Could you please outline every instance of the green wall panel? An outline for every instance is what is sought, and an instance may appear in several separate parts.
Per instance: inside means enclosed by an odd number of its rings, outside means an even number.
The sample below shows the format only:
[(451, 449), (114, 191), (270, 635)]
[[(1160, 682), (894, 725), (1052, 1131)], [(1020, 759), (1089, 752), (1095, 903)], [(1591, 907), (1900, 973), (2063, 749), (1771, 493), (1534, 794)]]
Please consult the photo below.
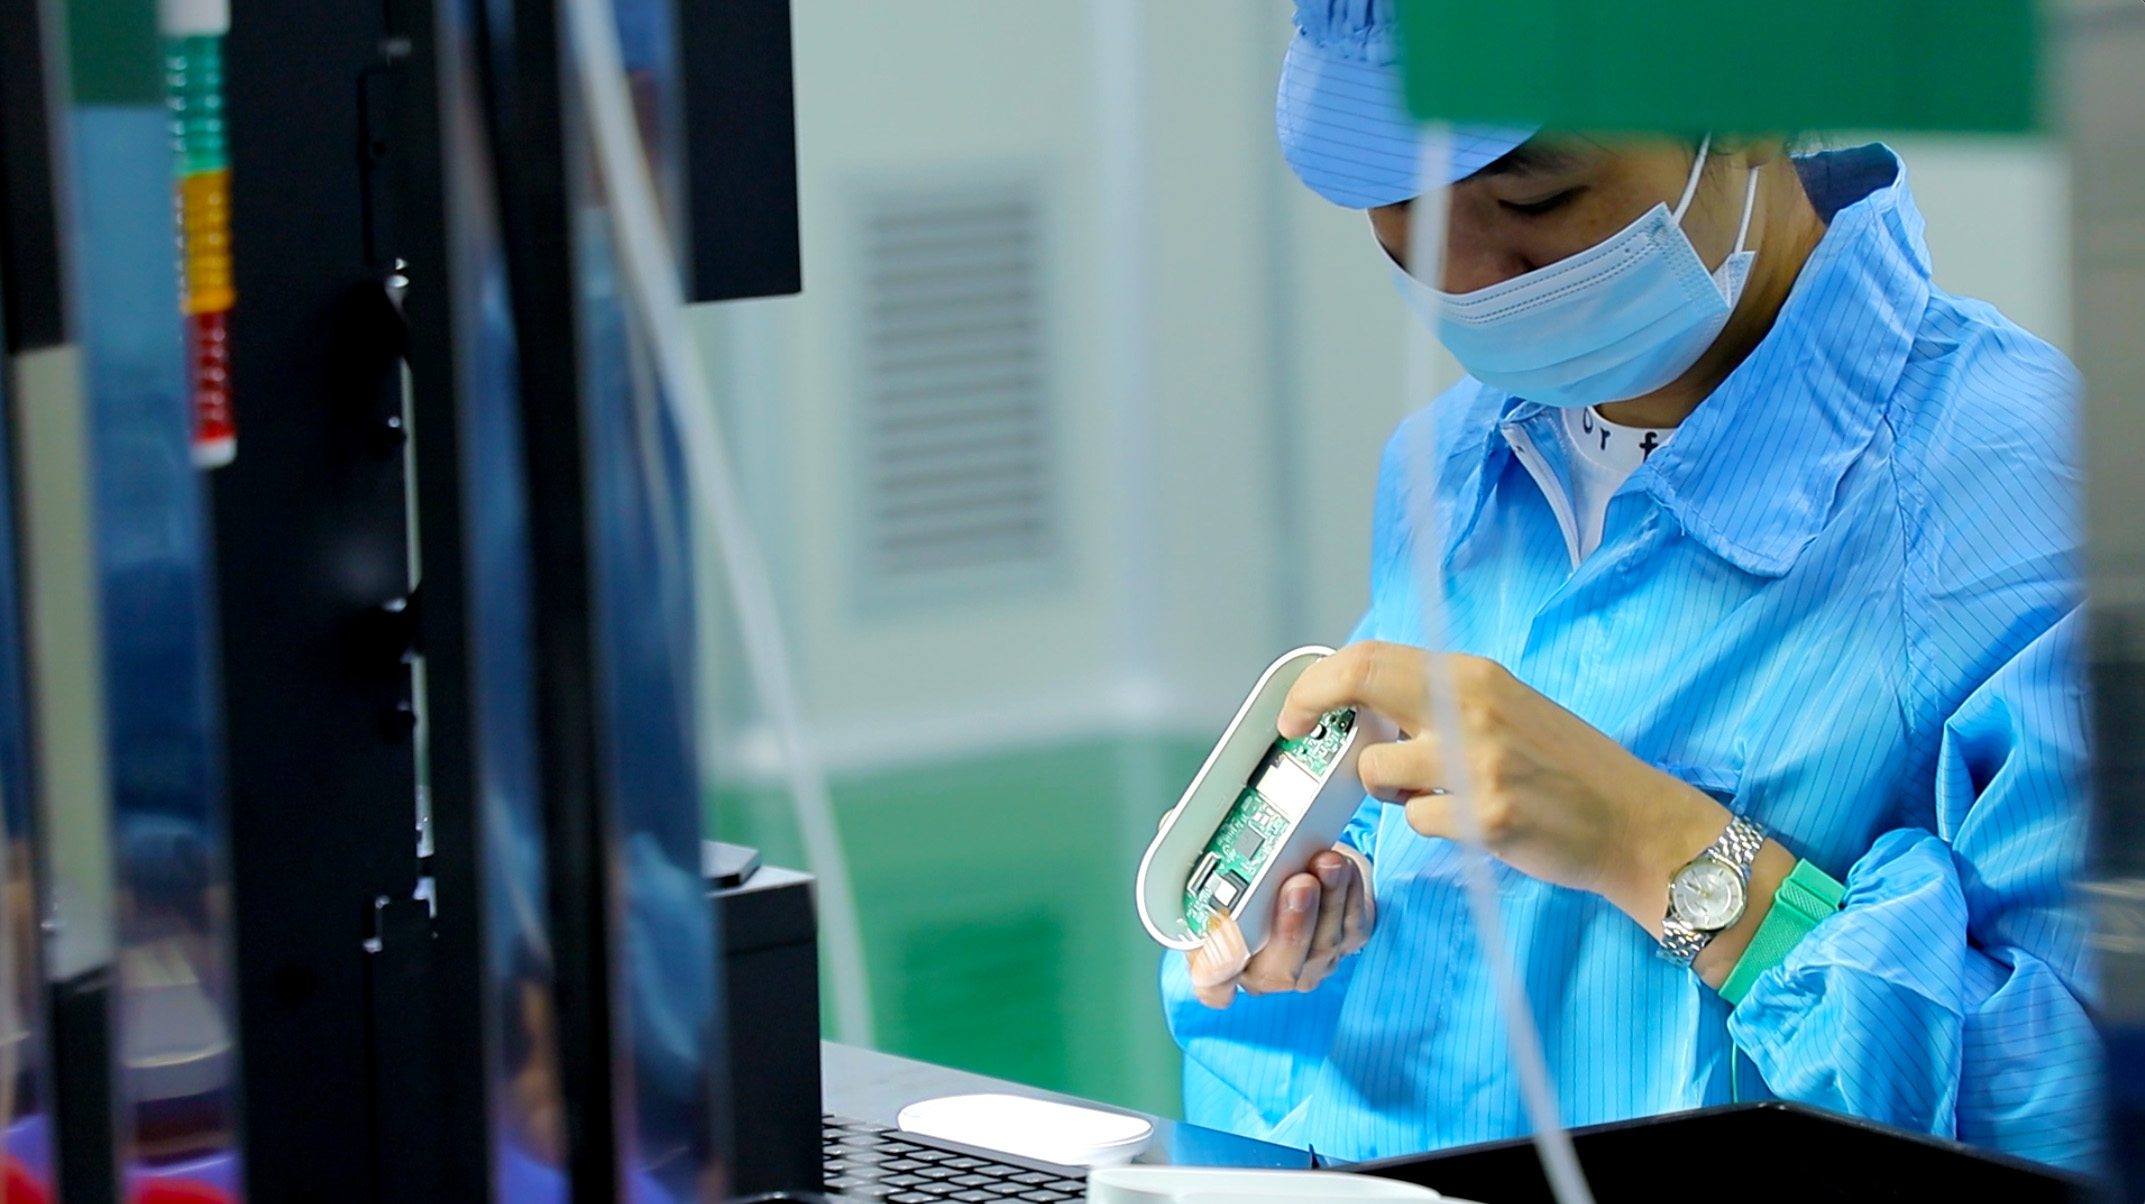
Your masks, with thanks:
[(2034, 128), (2040, 100), (2038, 14), (2034, 0), (1803, 0), (1798, 4), (1659, 0), (1401, 0), (1408, 101), (1416, 115), (1461, 121), (1538, 123), (1573, 129), (1794, 131), (1829, 127), (2015, 132)]
[[(1131, 880), (1156, 821), (1196, 770), (1207, 748), (1194, 740), (1086, 741), (836, 780), (831, 789), (851, 867), (873, 987), (878, 1047), (892, 1052), (1169, 1115), (1179, 1111), (1179, 1058), (1160, 1016), (1154, 978), (1162, 951), (1142, 931), (1130, 905)], [(715, 825), (722, 838), (756, 845), (771, 864), (800, 865), (802, 851), (784, 798), (771, 790), (718, 792)]]

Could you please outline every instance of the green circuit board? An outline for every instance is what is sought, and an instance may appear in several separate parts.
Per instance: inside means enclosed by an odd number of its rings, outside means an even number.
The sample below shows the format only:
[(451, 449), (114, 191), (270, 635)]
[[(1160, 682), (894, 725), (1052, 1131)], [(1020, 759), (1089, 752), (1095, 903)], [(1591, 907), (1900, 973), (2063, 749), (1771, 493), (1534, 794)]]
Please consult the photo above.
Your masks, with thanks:
[(1285, 838), (1289, 819), (1262, 797), (1256, 789), (1246, 786), (1231, 809), (1188, 879), (1185, 900), (1186, 921), (1194, 934), (1203, 937), (1213, 913), (1233, 906), (1248, 890), (1271, 853)]
[(1276, 740), (1214, 833), (1187, 882), (1184, 907), (1186, 921), (1193, 934), (1203, 937), (1215, 911), (1231, 909), (1247, 894), (1274, 853), (1284, 845), (1291, 825), (1290, 817), (1260, 792), (1259, 785), (1275, 762), (1284, 757), (1296, 763), (1320, 784), (1345, 745), (1355, 719), (1353, 710), (1341, 709), (1324, 716), (1311, 732), (1300, 738)]
[(1345, 745), (1355, 720), (1354, 709), (1344, 708), (1326, 714), (1314, 728), (1303, 737), (1277, 740), (1274, 747), (1301, 765), (1316, 778), (1322, 780), (1330, 766)]

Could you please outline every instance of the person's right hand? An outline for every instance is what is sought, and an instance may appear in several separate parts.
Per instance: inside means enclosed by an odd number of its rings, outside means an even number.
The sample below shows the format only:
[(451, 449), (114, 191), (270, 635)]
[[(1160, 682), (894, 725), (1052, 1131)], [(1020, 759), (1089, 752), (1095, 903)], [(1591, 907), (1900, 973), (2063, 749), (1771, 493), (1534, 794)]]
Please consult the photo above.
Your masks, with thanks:
[(1313, 990), (1348, 956), (1366, 944), (1376, 921), (1369, 865), (1360, 853), (1344, 844), (1314, 855), (1307, 870), (1286, 880), (1280, 888), (1267, 943), (1255, 957), (1248, 952), (1239, 926), (1226, 913), (1217, 913), (1210, 922), (1204, 944), (1186, 954), (1193, 993), (1207, 1007), (1228, 1008), (1239, 992), (1258, 994)]

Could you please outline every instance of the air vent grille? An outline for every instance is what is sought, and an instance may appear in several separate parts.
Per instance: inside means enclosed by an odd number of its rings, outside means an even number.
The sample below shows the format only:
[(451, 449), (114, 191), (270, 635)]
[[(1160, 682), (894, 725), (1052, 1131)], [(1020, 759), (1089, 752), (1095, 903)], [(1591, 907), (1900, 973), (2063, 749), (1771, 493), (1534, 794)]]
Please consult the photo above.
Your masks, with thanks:
[(863, 233), (866, 260), (863, 568), (874, 589), (902, 591), (1032, 571), (1053, 561), (1058, 543), (1039, 263), (1039, 206), (1032, 188), (1004, 187), (945, 195), (879, 195), (866, 208)]

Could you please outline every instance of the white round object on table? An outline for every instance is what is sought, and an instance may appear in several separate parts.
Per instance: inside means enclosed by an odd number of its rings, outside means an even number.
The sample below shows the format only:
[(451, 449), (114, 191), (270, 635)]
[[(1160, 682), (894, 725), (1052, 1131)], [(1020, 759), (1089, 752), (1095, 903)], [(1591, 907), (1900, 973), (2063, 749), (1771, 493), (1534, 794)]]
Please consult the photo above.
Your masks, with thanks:
[(1162, 1166), (1143, 1166), (1099, 1169), (1088, 1177), (1087, 1204), (1244, 1204), (1250, 1200), (1292, 1204), (1352, 1204), (1359, 1201), (1403, 1201), (1469, 1204), (1423, 1187), (1371, 1176), (1308, 1170), (1255, 1170)]
[(912, 1103), (899, 1112), (896, 1123), (904, 1131), (1067, 1166), (1113, 1166), (1131, 1162), (1153, 1139), (1153, 1124), (1141, 1117), (1008, 1094), (988, 1093), (946, 1097)]

